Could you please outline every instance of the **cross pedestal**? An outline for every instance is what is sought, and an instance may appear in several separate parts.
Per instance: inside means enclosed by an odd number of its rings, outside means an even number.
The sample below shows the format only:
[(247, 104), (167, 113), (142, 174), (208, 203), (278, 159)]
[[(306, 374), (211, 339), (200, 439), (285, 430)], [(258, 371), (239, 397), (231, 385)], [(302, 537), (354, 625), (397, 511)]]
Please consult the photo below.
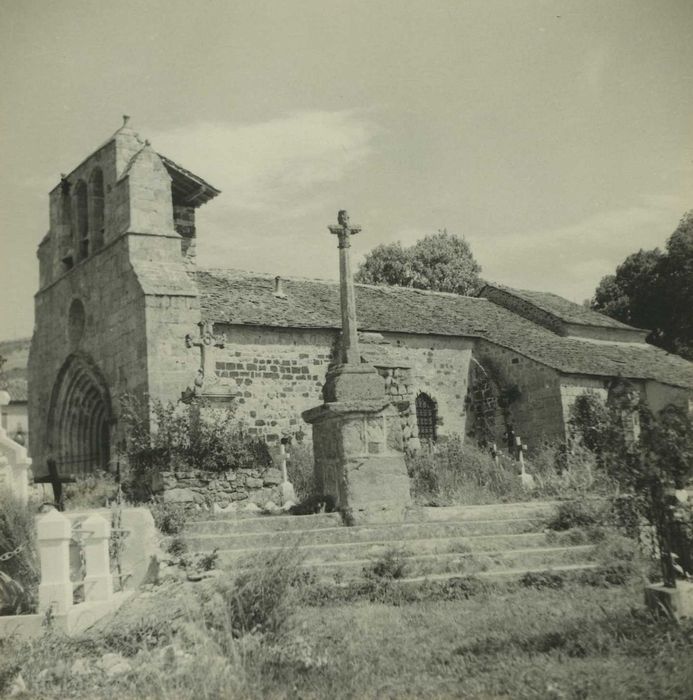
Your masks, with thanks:
[(347, 211), (339, 211), (338, 226), (330, 226), (329, 230), (339, 238), (342, 331), (339, 363), (329, 370), (323, 390), (324, 403), (303, 413), (304, 420), (312, 425), (317, 487), (321, 494), (333, 496), (339, 509), (356, 522), (400, 520), (411, 503), (408, 477), (403, 453), (399, 415), (386, 396), (383, 380), (374, 367), (361, 362), (358, 340), (354, 288), (349, 259), (350, 236), (360, 232), (361, 228), (350, 226)]

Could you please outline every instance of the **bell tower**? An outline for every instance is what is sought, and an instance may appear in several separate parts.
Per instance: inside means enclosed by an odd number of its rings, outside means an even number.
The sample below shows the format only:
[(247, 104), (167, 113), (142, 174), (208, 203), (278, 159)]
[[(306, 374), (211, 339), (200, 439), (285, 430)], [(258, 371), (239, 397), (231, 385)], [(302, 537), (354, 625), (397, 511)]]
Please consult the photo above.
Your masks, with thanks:
[(195, 259), (195, 209), (220, 193), (218, 189), (159, 153), (132, 129), (126, 116), (121, 127), (103, 144), (68, 174), (63, 174), (50, 195), (50, 229), (38, 247), (40, 279), (35, 301), (35, 326), (29, 360), (29, 420), (34, 436), (33, 452), (36, 475), (44, 473), (48, 458), (54, 459), (63, 473), (84, 473), (107, 466), (111, 460), (110, 446), (118, 442), (119, 395), (128, 394), (165, 398), (179, 394), (191, 370), (173, 351), (179, 346), (185, 356), (184, 337), (200, 320), (197, 290), (188, 272)]

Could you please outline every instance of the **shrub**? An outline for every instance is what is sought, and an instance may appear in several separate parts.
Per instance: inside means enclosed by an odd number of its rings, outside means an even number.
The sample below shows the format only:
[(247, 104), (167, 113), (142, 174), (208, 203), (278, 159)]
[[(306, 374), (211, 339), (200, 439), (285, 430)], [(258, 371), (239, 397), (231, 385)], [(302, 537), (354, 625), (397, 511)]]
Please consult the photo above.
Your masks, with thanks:
[(402, 550), (394, 549), (390, 549), (374, 562), (363, 569), (365, 578), (386, 579), (392, 580), (404, 578), (407, 566), (405, 554)]
[(417, 501), (439, 505), (444, 505), (452, 503), (483, 503), (512, 500), (520, 498), (524, 495), (517, 477), (520, 466), (505, 459), (497, 466), (489, 453), (470, 443), (463, 443), (460, 436), (454, 435), (449, 437), (446, 441), (435, 445), (424, 446), (419, 450), (407, 456), (407, 467), (412, 483), (412, 493)]
[(186, 540), (182, 537), (176, 536), (169, 541), (167, 549), (170, 554), (175, 557), (184, 555), (187, 552), (188, 548)]
[(149, 508), (151, 512), (156, 526), (161, 533), (165, 535), (178, 535), (183, 531), (186, 521), (186, 517), (185, 508), (180, 505), (156, 501), (149, 504)]
[(76, 482), (64, 484), (64, 501), (66, 510), (78, 510), (107, 507), (112, 502), (118, 499), (119, 491), (119, 486), (114, 476), (106, 472), (102, 472), (97, 474), (93, 474), (76, 477)]
[(561, 531), (576, 528), (591, 528), (606, 525), (608, 521), (609, 503), (604, 501), (588, 500), (572, 500), (560, 503), (554, 517), (548, 521), (547, 527), (552, 530)]
[(127, 624), (112, 624), (103, 635), (100, 641), (106, 649), (121, 653), (126, 656), (133, 656), (142, 650), (152, 649), (170, 643), (174, 635), (174, 629), (170, 620), (162, 617), (147, 616), (134, 620), (129, 620)]
[(17, 582), (23, 588), (23, 595), (19, 598), (16, 612), (32, 612), (36, 609), (40, 576), (40, 572), (36, 542), (34, 515), (29, 507), (25, 505), (12, 494), (4, 490), (0, 490), (0, 555), (20, 549), (17, 554), (0, 563), (0, 570)]
[(147, 497), (152, 489), (151, 484), (152, 476), (162, 470), (180, 470), (199, 469), (213, 472), (270, 466), (271, 460), (266, 444), (260, 439), (249, 434), (243, 424), (236, 420), (232, 409), (215, 407), (200, 399), (187, 404), (152, 400), (150, 416), (145, 405), (130, 394), (121, 398), (121, 418), (126, 428), (126, 438), (120, 452), (126, 456), (129, 469), (129, 490), (138, 498)]
[(230, 632), (232, 637), (237, 638), (250, 633), (278, 635), (286, 629), (289, 618), (293, 612), (297, 589), (302, 579), (301, 561), (295, 549), (284, 548), (268, 556), (259, 556), (252, 560), (252, 568), (242, 571), (230, 583), (218, 581), (213, 595), (204, 602), (205, 617), (209, 627), (226, 633)]
[(551, 571), (535, 572), (528, 571), (519, 580), (520, 585), (527, 588), (542, 589), (560, 589), (564, 587), (565, 582), (565, 578), (563, 574)]

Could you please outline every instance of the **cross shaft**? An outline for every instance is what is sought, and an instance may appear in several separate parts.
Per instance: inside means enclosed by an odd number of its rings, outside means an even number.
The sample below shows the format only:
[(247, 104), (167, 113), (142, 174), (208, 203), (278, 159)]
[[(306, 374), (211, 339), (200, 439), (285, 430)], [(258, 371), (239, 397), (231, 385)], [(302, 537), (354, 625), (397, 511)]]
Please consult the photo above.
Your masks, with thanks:
[(338, 240), (340, 271), (340, 298), (342, 325), (341, 360), (343, 364), (360, 364), (360, 355), (358, 345), (358, 337), (356, 315), (355, 294), (349, 254), (350, 242), (350, 237), (362, 231), (360, 226), (351, 226), (347, 210), (340, 210), (338, 214), (338, 225), (328, 227), (331, 233), (338, 236)]

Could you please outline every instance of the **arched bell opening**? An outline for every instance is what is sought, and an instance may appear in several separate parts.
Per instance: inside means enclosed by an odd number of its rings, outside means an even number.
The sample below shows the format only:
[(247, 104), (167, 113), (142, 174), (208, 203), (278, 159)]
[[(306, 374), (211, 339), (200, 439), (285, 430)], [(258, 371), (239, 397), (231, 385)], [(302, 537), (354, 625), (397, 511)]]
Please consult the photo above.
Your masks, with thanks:
[(60, 473), (66, 475), (85, 475), (108, 469), (111, 449), (111, 428), (113, 423), (112, 406), (108, 387), (101, 373), (93, 362), (83, 353), (75, 353), (68, 358), (59, 372), (52, 392), (48, 430), (50, 457), (56, 461)]

